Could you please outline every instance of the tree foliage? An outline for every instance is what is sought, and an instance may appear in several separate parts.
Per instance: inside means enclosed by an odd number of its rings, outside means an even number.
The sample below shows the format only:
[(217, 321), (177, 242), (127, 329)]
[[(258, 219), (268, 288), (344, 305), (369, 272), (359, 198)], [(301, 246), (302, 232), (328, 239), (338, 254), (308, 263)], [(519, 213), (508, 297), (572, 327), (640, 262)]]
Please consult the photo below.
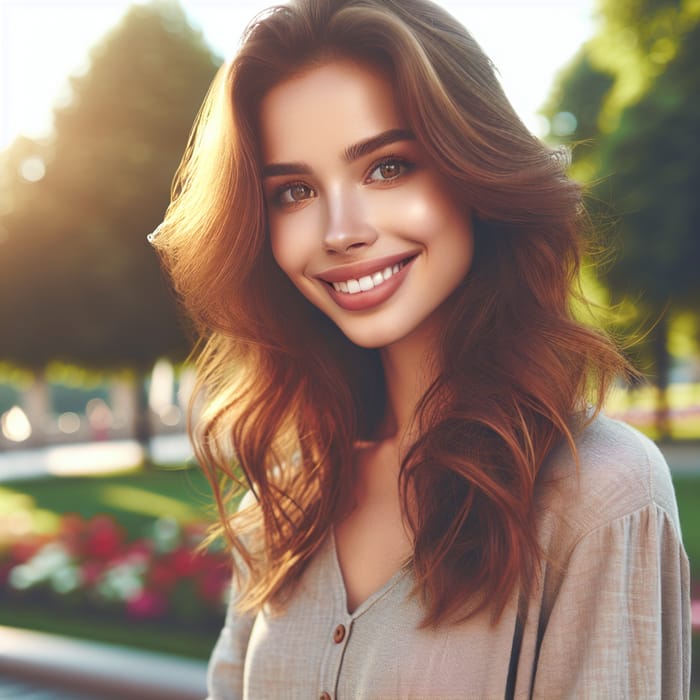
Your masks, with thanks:
[(615, 239), (620, 252), (617, 264), (608, 271), (610, 285), (621, 293), (632, 286), (644, 291), (644, 299), (653, 309), (661, 309), (669, 302), (680, 308), (697, 308), (700, 301), (700, 236), (698, 230), (700, 219), (700, 143), (697, 136), (700, 131), (700, 22), (685, 39), (664, 73), (639, 102), (628, 107), (622, 112), (618, 128), (603, 143), (601, 149), (601, 171), (611, 174), (609, 187), (620, 216)]
[(595, 63), (600, 67), (604, 67), (616, 74), (615, 84), (600, 115), (600, 122), (604, 132), (608, 133), (617, 128), (617, 121), (624, 107), (637, 101), (646, 93), (654, 89), (654, 84), (677, 54), (680, 46), (685, 43), (687, 34), (697, 23), (700, 18), (700, 3), (696, 0), (599, 0), (599, 11), (602, 22), (602, 30), (590, 43), (590, 52)]
[(559, 75), (555, 87), (542, 111), (550, 120), (552, 136), (571, 147), (572, 151), (574, 170), (572, 174), (582, 180), (586, 180), (593, 176), (595, 168), (596, 145), (600, 131), (598, 122), (601, 111), (607, 97), (615, 82), (615, 78), (612, 72), (601, 69), (595, 65), (591, 57), (590, 46), (584, 45), (571, 62)]
[(680, 313), (698, 313), (700, 302), (700, 237), (697, 232), (700, 219), (700, 143), (696, 135), (700, 132), (700, 4), (695, 0), (604, 0), (600, 3), (601, 29), (563, 74), (545, 110), (551, 120), (560, 110), (574, 113), (579, 129), (563, 141), (573, 143), (578, 139), (590, 139), (590, 146), (575, 150), (574, 174), (587, 181), (593, 194), (594, 214), (605, 210), (606, 219), (603, 230), (615, 252), (614, 263), (604, 270), (604, 280), (614, 301), (633, 298), (640, 319), (653, 322), (647, 341), (661, 395), (660, 424), (665, 423), (665, 392), (669, 368), (668, 345), (669, 318)]
[[(88, 71), (71, 79), (71, 98), (55, 111), (54, 132), (46, 144), (19, 142), (3, 155), (0, 167), (0, 201), (7, 203), (0, 213), (0, 329), (0, 358), (38, 369), (51, 360), (60, 359), (90, 367), (147, 369), (158, 356), (183, 357), (189, 347), (175, 305), (145, 236), (158, 225), (168, 201), (170, 184), (197, 110), (217, 66), (217, 60), (176, 3), (163, 1), (133, 6), (121, 22), (92, 52)], [(22, 163), (35, 154), (46, 164), (45, 176), (29, 183), (20, 174)]]

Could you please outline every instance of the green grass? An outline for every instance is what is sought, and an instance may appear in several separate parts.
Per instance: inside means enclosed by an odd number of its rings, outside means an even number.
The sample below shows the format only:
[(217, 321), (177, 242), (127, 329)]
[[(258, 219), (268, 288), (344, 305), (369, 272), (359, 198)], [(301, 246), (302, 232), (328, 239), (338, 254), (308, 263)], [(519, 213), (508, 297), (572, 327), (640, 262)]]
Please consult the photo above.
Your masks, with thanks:
[(84, 610), (66, 611), (59, 608), (39, 605), (35, 603), (18, 603), (14, 601), (9, 605), (4, 600), (0, 607), (0, 625), (17, 627), (65, 636), (137, 648), (204, 660), (210, 656), (220, 629), (205, 630), (197, 628), (144, 622), (134, 623)]
[(194, 521), (211, 521), (213, 517), (211, 492), (207, 483), (198, 469), (149, 470), (102, 476), (68, 477), (53, 477), (13, 482), (0, 486), (0, 514), (22, 510), (40, 521), (40, 529), (50, 529), (59, 515), (67, 513), (78, 513), (87, 518), (100, 514), (112, 514), (121, 524), (132, 539), (143, 536), (156, 518), (171, 517), (182, 523)]
[(684, 542), (691, 566), (691, 572), (693, 579), (700, 582), (700, 474), (696, 475), (675, 476), (674, 481)]

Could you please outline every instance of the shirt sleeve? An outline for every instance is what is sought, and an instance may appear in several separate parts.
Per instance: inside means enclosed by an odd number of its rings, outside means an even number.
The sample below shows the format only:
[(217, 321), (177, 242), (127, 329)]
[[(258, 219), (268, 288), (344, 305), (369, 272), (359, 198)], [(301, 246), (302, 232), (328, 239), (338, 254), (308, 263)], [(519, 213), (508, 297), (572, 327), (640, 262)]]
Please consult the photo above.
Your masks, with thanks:
[(224, 626), (220, 633), (209, 662), (207, 678), (208, 696), (207, 700), (241, 700), (243, 696), (243, 675), (245, 659), (248, 642), (254, 621), (254, 616), (250, 614), (241, 614), (235, 609), (236, 599), (236, 592), (233, 584)]
[(653, 503), (593, 531), (580, 540), (573, 552), (541, 638), (532, 694), (534, 698), (589, 698), (597, 700), (651, 699), (678, 700), (688, 697), (690, 676), (690, 613), (688, 560), (674, 522), (662, 508)]
[[(241, 700), (243, 696), (243, 681), (245, 660), (248, 644), (255, 618), (254, 614), (242, 614), (236, 610), (238, 593), (235, 576), (231, 584), (230, 595), (225, 621), (209, 661), (207, 677), (208, 696), (206, 700)], [(248, 491), (243, 496), (238, 507), (239, 511), (253, 504), (255, 499), (252, 492)], [(234, 551), (233, 556), (240, 570), (243, 564)]]

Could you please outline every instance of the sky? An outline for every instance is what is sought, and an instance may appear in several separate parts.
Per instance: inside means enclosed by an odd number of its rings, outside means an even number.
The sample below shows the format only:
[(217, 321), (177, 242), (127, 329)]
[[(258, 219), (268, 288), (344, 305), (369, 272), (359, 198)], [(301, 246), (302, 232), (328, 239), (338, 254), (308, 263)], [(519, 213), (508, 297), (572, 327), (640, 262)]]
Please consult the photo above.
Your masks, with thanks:
[[(120, 20), (134, 0), (0, 0), (0, 150), (6, 147), (21, 133), (35, 138), (50, 132), (52, 106), (65, 95), (66, 77), (86, 69), (89, 49)], [(547, 97), (556, 74), (594, 32), (593, 0), (444, 0), (439, 2), (467, 27), (498, 68), (505, 91), (523, 120), (536, 134), (545, 135), (546, 127), (537, 113)], [(180, 0), (192, 24), (201, 29), (208, 43), (218, 54), (227, 59), (233, 56), (245, 25), (256, 13), (272, 4), (275, 0)]]

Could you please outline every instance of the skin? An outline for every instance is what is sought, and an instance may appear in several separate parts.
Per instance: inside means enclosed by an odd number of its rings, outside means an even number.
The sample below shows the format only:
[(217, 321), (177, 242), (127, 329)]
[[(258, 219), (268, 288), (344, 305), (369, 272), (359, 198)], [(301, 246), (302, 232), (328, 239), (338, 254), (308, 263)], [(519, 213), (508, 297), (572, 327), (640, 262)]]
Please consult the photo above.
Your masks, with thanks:
[[(333, 320), (351, 341), (363, 347), (380, 348), (386, 376), (388, 403), (381, 439), (358, 449), (356, 485), (346, 511), (335, 527), (336, 546), (346, 585), (349, 608), (353, 608), (385, 582), (412, 551), (410, 539), (402, 520), (398, 489), (401, 445), (410, 441), (410, 420), (417, 402), (431, 380), (433, 345), (449, 298), (468, 273), (474, 253), (470, 210), (456, 195), (411, 132), (387, 77), (371, 67), (345, 59), (311, 68), (274, 87), (262, 101), (260, 117), (265, 192), (272, 249), (276, 262), (302, 294)], [(387, 260), (408, 264), (377, 288), (349, 300), (327, 282), (360, 277), (384, 268)]]

